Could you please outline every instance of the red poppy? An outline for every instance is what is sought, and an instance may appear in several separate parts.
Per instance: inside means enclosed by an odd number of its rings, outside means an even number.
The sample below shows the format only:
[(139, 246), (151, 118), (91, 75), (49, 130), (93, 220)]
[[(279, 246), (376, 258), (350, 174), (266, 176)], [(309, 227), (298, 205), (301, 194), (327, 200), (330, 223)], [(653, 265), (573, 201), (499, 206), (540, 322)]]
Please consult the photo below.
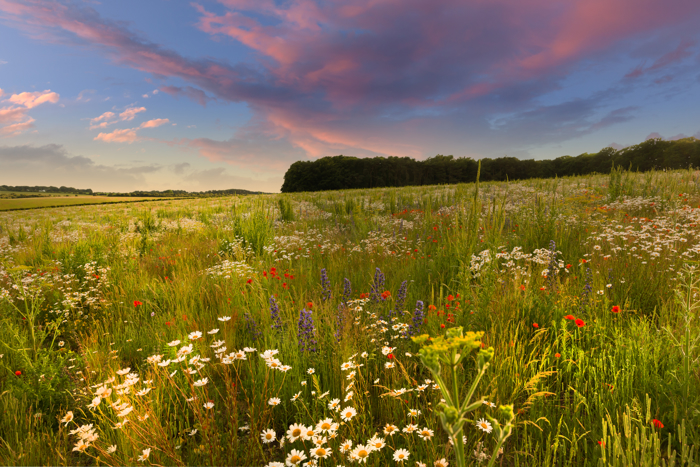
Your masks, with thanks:
[(597, 443), (603, 447), (605, 447), (605, 442), (601, 441), (597, 441)]
[(568, 269), (572, 267), (572, 265), (571, 264), (567, 264), (566, 267)]
[(454, 299), (453, 294), (452, 296), (451, 294), (447, 296), (447, 301), (453, 301)]
[(580, 328), (585, 326), (585, 322), (584, 321), (580, 319), (576, 319), (575, 322), (576, 325)]
[(247, 284), (251, 284), (253, 280), (251, 279), (249, 279), (245, 282), (247, 282)]
[(616, 305), (617, 306), (613, 306), (611, 311), (614, 313), (619, 313), (620, 311), (620, 307)]
[(559, 353), (555, 353), (555, 358), (560, 358), (561, 356), (561, 354)]
[(520, 288), (523, 292), (526, 288), (525, 285), (520, 285)]
[(387, 356), (388, 359), (393, 359), (394, 357), (392, 353), (389, 353)]
[(135, 300), (133, 303), (135, 307), (137, 307), (143, 304), (141, 303), (143, 302), (137, 301)]
[(573, 315), (569, 314), (570, 315), (566, 315), (564, 318), (568, 320), (575, 320), (575, 317)]
[(382, 292), (381, 297), (384, 299), (386, 299), (391, 296), (391, 292), (387, 290), (387, 291)]
[(368, 298), (369, 294), (367, 293), (361, 293), (360, 295), (360, 299), (363, 299)]
[(535, 329), (539, 328), (539, 324), (535, 322), (535, 323), (532, 324), (532, 325)]
[(656, 419), (653, 419), (652, 422), (655, 428), (660, 428), (658, 429), (664, 428), (664, 426), (662, 422)]
[(171, 323), (168, 321), (164, 324), (166, 324), (166, 326), (170, 326)]
[(432, 305), (429, 305), (428, 308), (430, 310), (434, 310), (432, 311), (436, 310), (436, 306)]
[(19, 377), (22, 374), (21, 371), (17, 370), (16, 372), (15, 370), (15, 375)]
[(307, 305), (307, 306), (310, 310), (311, 308), (312, 310), (313, 304), (312, 302), (308, 302)]

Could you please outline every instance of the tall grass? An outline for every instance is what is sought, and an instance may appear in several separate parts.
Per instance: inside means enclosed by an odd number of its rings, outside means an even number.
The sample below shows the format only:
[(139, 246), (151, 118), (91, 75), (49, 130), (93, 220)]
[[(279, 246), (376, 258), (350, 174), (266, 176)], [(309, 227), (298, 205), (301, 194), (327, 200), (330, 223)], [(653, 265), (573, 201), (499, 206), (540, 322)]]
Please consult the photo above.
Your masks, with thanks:
[[(316, 460), (318, 465), (346, 465), (363, 459), (360, 452), (341, 452), (346, 439), (368, 452), (367, 466), (455, 463), (462, 446), (466, 465), (542, 466), (581, 465), (697, 465), (700, 387), (698, 364), (697, 278), (692, 268), (700, 251), (697, 171), (634, 173), (615, 168), (611, 174), (549, 180), (149, 202), (142, 205), (89, 206), (0, 214), (0, 405), (0, 464), (101, 464), (222, 465), (275, 465), (302, 451), (310, 462), (315, 451), (313, 439), (279, 441), (294, 423), (313, 428), (329, 455)], [(479, 406), (464, 417), (464, 444), (456, 451), (440, 421), (442, 394), (408, 334), (442, 335), (459, 327), (481, 333), (480, 344), (494, 356), (472, 393)], [(453, 393), (466, 394), (480, 367), (473, 355), (442, 376)], [(503, 445), (478, 422), (487, 421), (494, 428), (507, 422), (498, 406), (514, 406), (514, 429)], [(309, 331), (316, 351), (299, 345), (300, 334)], [(270, 312), (270, 296), (279, 305), (280, 328)], [(336, 399), (338, 408), (353, 408), (356, 414), (346, 420), (330, 401)], [(326, 269), (332, 297), (325, 296), (320, 270)], [(377, 267), (385, 282), (370, 299), (377, 279)], [(265, 430), (274, 430), (275, 442), (264, 443)], [(329, 430), (320, 427), (327, 418), (338, 425)], [(409, 459), (394, 460), (403, 448)], [(346, 278), (353, 294), (344, 297)], [(311, 311), (300, 324), (301, 310)]]

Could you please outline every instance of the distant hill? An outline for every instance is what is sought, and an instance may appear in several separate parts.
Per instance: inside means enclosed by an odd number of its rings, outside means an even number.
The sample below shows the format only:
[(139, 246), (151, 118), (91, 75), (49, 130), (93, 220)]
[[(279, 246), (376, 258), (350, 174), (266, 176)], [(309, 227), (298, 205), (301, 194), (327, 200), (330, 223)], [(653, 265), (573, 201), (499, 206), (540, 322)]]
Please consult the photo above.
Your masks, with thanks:
[[(285, 174), (281, 192), (313, 191), (364, 188), (412, 186), (474, 182), (477, 174), (478, 160), (439, 155), (421, 161), (406, 157), (391, 157), (359, 158), (340, 155), (332, 157), (326, 157), (313, 161), (299, 161), (292, 164)], [(596, 173), (609, 173), (613, 165), (634, 171), (641, 171), (700, 167), (700, 140), (692, 137), (668, 142), (660, 138), (647, 140), (639, 144), (617, 150), (611, 147), (604, 148), (596, 153), (586, 153), (573, 157), (568, 155), (549, 160), (521, 160), (515, 157), (489, 158), (480, 159), (481, 165), (480, 180), (485, 181), (519, 180), (533, 178), (548, 178)]]

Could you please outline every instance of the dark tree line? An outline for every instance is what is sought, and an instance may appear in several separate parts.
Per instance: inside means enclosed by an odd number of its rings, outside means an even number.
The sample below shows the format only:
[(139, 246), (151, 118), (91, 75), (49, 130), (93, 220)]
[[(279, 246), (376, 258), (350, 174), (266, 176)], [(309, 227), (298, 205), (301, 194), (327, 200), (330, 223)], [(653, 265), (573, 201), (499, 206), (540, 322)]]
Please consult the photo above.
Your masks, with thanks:
[(82, 194), (93, 194), (92, 189), (78, 189), (70, 187), (60, 186), (62, 187), (48, 186), (14, 186), (0, 185), (0, 191), (18, 192), (49, 193), (59, 193)]
[[(457, 158), (440, 155), (419, 161), (406, 157), (393, 157), (359, 158), (340, 155), (333, 157), (326, 157), (313, 161), (300, 161), (293, 163), (285, 174), (281, 192), (319, 191), (327, 190), (445, 184), (476, 181), (478, 161), (471, 158)], [(521, 160), (514, 157), (490, 158), (481, 159), (480, 181), (519, 180), (533, 178), (548, 178), (610, 172), (613, 165), (636, 171), (700, 167), (700, 140), (692, 137), (674, 141), (667, 141), (660, 139), (650, 139), (639, 144), (618, 150), (608, 147), (596, 153), (585, 153), (578, 156), (564, 156), (551, 160)]]

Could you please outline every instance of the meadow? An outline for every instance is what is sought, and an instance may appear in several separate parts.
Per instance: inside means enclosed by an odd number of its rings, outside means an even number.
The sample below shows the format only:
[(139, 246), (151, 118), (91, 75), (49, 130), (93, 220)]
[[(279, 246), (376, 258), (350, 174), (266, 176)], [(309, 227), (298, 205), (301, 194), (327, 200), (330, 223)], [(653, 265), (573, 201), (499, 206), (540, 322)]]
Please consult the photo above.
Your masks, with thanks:
[(691, 466), (700, 464), (700, 367), (698, 363), (700, 255), (700, 172), (694, 170), (638, 173), (613, 170), (610, 174), (545, 180), (180, 200), (0, 212), (0, 465), (68, 465), (431, 466), (481, 465), (518, 466)]

